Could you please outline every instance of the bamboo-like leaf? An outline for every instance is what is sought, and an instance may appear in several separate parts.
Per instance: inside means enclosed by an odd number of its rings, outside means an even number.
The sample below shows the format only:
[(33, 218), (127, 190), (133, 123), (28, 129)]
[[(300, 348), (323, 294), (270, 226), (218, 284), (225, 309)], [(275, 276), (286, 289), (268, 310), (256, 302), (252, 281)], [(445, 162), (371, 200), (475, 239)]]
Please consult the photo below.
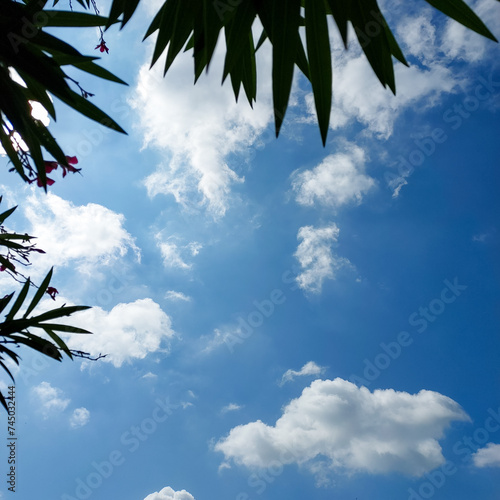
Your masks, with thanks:
[(97, 122), (102, 125), (126, 135), (126, 133), (114, 120), (92, 103), (75, 92), (71, 91), (71, 98), (68, 98), (64, 95), (57, 95), (57, 97), (80, 113)]
[(28, 316), (34, 309), (38, 304), (46, 291), (50, 283), (52, 277), (53, 271), (52, 267), (39, 287), (36, 293), (22, 318), (26, 319)]
[(494, 41), (498, 41), (483, 22), (463, 0), (426, 0), (429, 4), (442, 12), (446, 15), (463, 25), (481, 35)]
[(224, 81), (227, 76), (231, 71), (236, 63), (241, 57), (244, 50), (248, 48), (249, 39), (248, 36), (256, 16), (256, 11), (254, 6), (252, 0), (243, 0), (235, 9), (235, 13), (225, 27), (226, 43), (226, 53), (222, 81)]
[(261, 0), (256, 4), (257, 12), (265, 30), (268, 35), (273, 46), (272, 81), (276, 136), (278, 136), (287, 108), (292, 84), (294, 67), (297, 57), (298, 30), (300, 22), (300, 0)]
[(7, 218), (17, 209), (17, 205), (13, 207), (0, 214), (0, 225), (2, 225)]
[(86, 310), (90, 308), (89, 306), (65, 306), (43, 313), (40, 315), (30, 318), (31, 321), (35, 323), (41, 323), (41, 322), (58, 318), (65, 316), (69, 316), (74, 313), (79, 311)]
[(348, 22), (350, 17), (349, 12), (350, 2), (345, 1), (333, 0), (327, 0), (330, 11), (333, 17), (341, 35), (345, 47), (347, 50), (348, 42)]
[(3, 311), (10, 301), (14, 295), (14, 292), (1, 298), (0, 299), (0, 312), (4, 312)]
[(29, 277), (23, 286), (17, 298), (9, 312), (6, 317), (6, 321), (10, 321), (14, 319), (15, 314), (18, 312), (25, 300), (30, 287), (30, 280)]
[(310, 79), (312, 86), (317, 116), (323, 143), (325, 146), (329, 126), (332, 97), (332, 78), (331, 55), (325, 5), (323, 1), (313, 0), (305, 0), (305, 9), (306, 36), (310, 75)]
[(40, 323), (33, 326), (40, 328), (53, 330), (60, 331), (68, 333), (81, 334), (93, 334), (90, 331), (80, 328), (68, 325), (61, 324), (47, 323)]
[(352, 0), (350, 13), (353, 26), (359, 42), (372, 68), (382, 84), (390, 88), (395, 94), (395, 84), (391, 50), (389, 44), (385, 30), (381, 24), (381, 14), (378, 6), (376, 0)]
[(45, 331), (50, 337), (59, 347), (62, 351), (66, 353), (70, 359), (74, 359), (69, 349), (62, 339), (56, 334), (48, 328), (47, 327), (43, 329), (45, 330)]
[(171, 36), (164, 68), (164, 76), (176, 57), (186, 43), (194, 27), (194, 12), (196, 8), (196, 4), (195, 0), (183, 0), (177, 8), (173, 22), (172, 34)]
[(38, 24), (39, 27), (90, 27), (105, 26), (108, 22), (108, 18), (103, 16), (81, 12), (48, 10), (46, 12), (47, 16), (43, 18), (40, 15), (40, 20)]

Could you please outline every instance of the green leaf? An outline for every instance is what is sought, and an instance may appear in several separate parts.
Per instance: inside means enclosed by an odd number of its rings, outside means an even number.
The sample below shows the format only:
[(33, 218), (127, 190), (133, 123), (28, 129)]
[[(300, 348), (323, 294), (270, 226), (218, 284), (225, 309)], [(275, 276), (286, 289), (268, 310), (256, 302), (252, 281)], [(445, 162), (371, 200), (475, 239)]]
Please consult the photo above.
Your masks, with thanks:
[(66, 11), (47, 10), (46, 12), (48, 20), (44, 19), (40, 16), (40, 20), (37, 25), (35, 20), (35, 25), (42, 27), (90, 27), (105, 26), (109, 18), (101, 16), (82, 12)]
[(62, 356), (56, 346), (47, 340), (29, 333), (30, 332), (24, 332), (25, 337), (14, 335), (9, 336), (17, 343), (23, 344), (31, 348), (40, 352), (53, 359), (60, 361), (62, 360)]
[(88, 73), (103, 79), (124, 85), (128, 85), (127, 83), (107, 70), (90, 61), (86, 61), (79, 63), (73, 63), (72, 65), (77, 68)]
[(38, 304), (46, 291), (49, 285), (53, 272), (53, 268), (51, 268), (47, 275), (39, 287), (36, 293), (22, 318), (26, 319), (28, 316), (34, 309)]
[(0, 402), (3, 406), (8, 413), (9, 411), (9, 410), (5, 399), (3, 395), (0, 390)]
[[(235, 9), (235, 13), (225, 27), (226, 43), (226, 53), (222, 81), (224, 81), (227, 76), (231, 71), (236, 63), (241, 58), (243, 51), (248, 49), (249, 39), (249, 33), (251, 36), (251, 28), (256, 16), (256, 12), (252, 0), (243, 0)], [(253, 37), (252, 44), (253, 46)]]
[(426, 0), (429, 4), (442, 12), (446, 15), (470, 29), (494, 41), (498, 41), (495, 37), (476, 14), (472, 10), (463, 0)]
[(105, 113), (85, 98), (75, 92), (71, 91), (71, 99), (70, 99), (63, 95), (57, 95), (57, 97), (80, 113), (97, 122), (113, 130), (126, 134), (126, 132), (111, 118)]
[(5, 297), (0, 298), (0, 312), (4, 312), (3, 311), (10, 301), (14, 295), (14, 291), (13, 293), (3, 296)]
[(183, 47), (188, 39), (190, 34), (194, 27), (194, 12), (196, 9), (196, 0), (183, 0), (178, 6), (173, 23), (172, 34), (170, 38), (170, 41), (164, 68), (164, 75), (165, 75), (176, 57)]
[(348, 30), (349, 12), (350, 2), (346, 1), (332, 0), (328, 0), (328, 6), (338, 28), (342, 38), (345, 47), (347, 50), (348, 40)]
[(14, 265), (7, 259), (4, 257), (0, 255), (0, 265), (1, 265), (7, 269), (9, 269), (11, 272), (16, 273)]
[(81, 334), (93, 334), (90, 331), (80, 328), (68, 325), (61, 324), (45, 323), (40, 323), (33, 326), (44, 329), (48, 328), (52, 330), (61, 331), (68, 333)]
[(0, 359), (0, 364), (7, 373), (13, 382), (15, 382), (14, 378), (12, 374), (6, 365)]
[(11, 208), (0, 214), (0, 225), (2, 225), (7, 218), (17, 209), (17, 206)]
[(24, 302), (30, 287), (30, 282), (29, 277), (23, 286), (19, 294), (10, 311), (6, 317), (6, 320), (9, 321), (13, 320), (15, 315), (19, 310)]
[(50, 337), (59, 347), (62, 351), (66, 353), (70, 359), (74, 359), (69, 349), (62, 339), (48, 328), (46, 326), (44, 329), (45, 331)]
[(31, 321), (38, 324), (44, 321), (59, 318), (65, 316), (69, 316), (74, 313), (80, 311), (90, 309), (90, 306), (64, 306), (59, 308), (52, 310), (42, 314), (35, 317), (30, 318)]
[(325, 146), (329, 126), (332, 98), (332, 78), (331, 55), (325, 5), (323, 1), (313, 0), (305, 0), (305, 16), (306, 30), (307, 50), (309, 62), (310, 78), (312, 86), (317, 116), (323, 143)]
[(384, 87), (387, 85), (395, 94), (395, 83), (391, 49), (387, 37), (385, 29), (382, 29), (384, 21), (376, 0), (352, 0), (351, 5), (351, 20), (358, 40), (372, 68)]
[(256, 6), (259, 17), (273, 46), (272, 81), (276, 136), (277, 138), (285, 115), (292, 86), (294, 66), (297, 58), (298, 29), (300, 24), (300, 0), (260, 0)]

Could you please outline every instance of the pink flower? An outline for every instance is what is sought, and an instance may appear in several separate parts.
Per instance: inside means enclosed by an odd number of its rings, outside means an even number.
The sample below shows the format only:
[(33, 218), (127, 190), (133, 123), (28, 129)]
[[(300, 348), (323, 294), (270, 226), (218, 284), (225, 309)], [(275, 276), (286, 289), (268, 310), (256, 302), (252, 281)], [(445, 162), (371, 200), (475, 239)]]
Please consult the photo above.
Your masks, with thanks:
[(67, 166), (63, 165), (60, 165), (63, 171), (63, 179), (66, 175), (68, 171), (74, 173), (75, 173), (81, 170), (74, 167), (72, 165), (78, 164), (78, 160), (76, 156), (70, 157), (71, 156), (66, 156), (66, 161), (67, 159), (68, 164)]
[(108, 49), (104, 40), (102, 38), (100, 42), (95, 48), (95, 49), (99, 49), (102, 54), (105, 50), (106, 53), (109, 53), (109, 49)]
[(54, 300), (55, 300), (55, 295), (59, 293), (57, 289), (53, 287), (48, 287), (46, 291), (47, 294)]
[(46, 173), (49, 173), (56, 169), (57, 169), (58, 165), (59, 165), (57, 162), (53, 161), (46, 161), (44, 162), (45, 166), (45, 169)]

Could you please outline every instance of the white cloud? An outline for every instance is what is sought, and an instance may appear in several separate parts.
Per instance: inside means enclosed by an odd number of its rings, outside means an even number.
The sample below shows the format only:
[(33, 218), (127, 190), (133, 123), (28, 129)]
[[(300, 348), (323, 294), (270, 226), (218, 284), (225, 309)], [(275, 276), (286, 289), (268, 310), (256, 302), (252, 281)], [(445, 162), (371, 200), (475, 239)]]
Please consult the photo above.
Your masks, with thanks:
[(141, 377), (143, 379), (157, 379), (157, 375), (151, 372), (148, 372)]
[(232, 340), (241, 332), (238, 328), (233, 329), (225, 327), (224, 329), (215, 328), (212, 335), (205, 335), (200, 338), (205, 345), (202, 351), (204, 353), (209, 353), (215, 349), (223, 344), (227, 344), (231, 345)]
[(338, 378), (334, 380), (315, 380), (296, 398), (283, 408), (283, 413), (274, 425), (268, 425), (259, 420), (232, 428), (228, 436), (215, 443), (215, 450), (224, 453), (225, 459), (250, 468), (264, 468), (276, 463), (287, 464), (294, 463), (308, 467), (313, 471), (321, 464), (320, 470), (326, 466), (333, 472), (366, 472), (374, 474), (397, 472), (413, 476), (420, 476), (446, 462), (438, 441), (444, 436), (444, 431), (452, 421), (470, 421), (469, 417), (455, 401), (436, 392), (423, 390), (416, 394), (395, 391), (391, 389), (370, 391), (345, 380)]
[(230, 403), (222, 408), (221, 411), (222, 414), (232, 411), (236, 411), (241, 409), (242, 407), (242, 406), (235, 403)]
[[(270, 122), (272, 115), (270, 86), (265, 77), (258, 80), (258, 102), (251, 109), (242, 90), (239, 102), (235, 102), (229, 79), (221, 87), (223, 40), (219, 40), (219, 46), (214, 56), (208, 75), (202, 75), (197, 83), (193, 86), (193, 64), (190, 55), (181, 55), (170, 69), (165, 79), (161, 78), (161, 69), (159, 65), (150, 71), (148, 63), (141, 68), (131, 105), (139, 111), (139, 127), (144, 135), (146, 145), (156, 146), (164, 155), (164, 161), (144, 181), (150, 197), (160, 194), (172, 195), (177, 202), (187, 207), (205, 206), (214, 217), (222, 216), (228, 208), (231, 188), (235, 184), (243, 182), (243, 176), (228, 163), (228, 157), (232, 154), (246, 153)], [(261, 59), (270, 59), (268, 47), (259, 50), (258, 66)], [(259, 71), (259, 76), (270, 72)]]
[(304, 226), (299, 229), (297, 237), (301, 241), (294, 255), (299, 262), (303, 270), (296, 278), (300, 288), (309, 292), (320, 293), (324, 279), (335, 279), (335, 274), (341, 267), (350, 266), (350, 262), (346, 259), (337, 256), (332, 253), (331, 248), (332, 244), (336, 242), (339, 234), (339, 230), (336, 224), (333, 223), (327, 226), (319, 228), (315, 228), (311, 226)]
[(184, 293), (172, 290), (170, 290), (165, 293), (165, 299), (173, 301), (184, 301), (189, 302), (191, 301), (191, 297), (184, 294)]
[(70, 348), (89, 352), (93, 357), (102, 354), (108, 354), (102, 361), (110, 362), (116, 367), (120, 367), (123, 363), (145, 358), (149, 353), (160, 351), (168, 353), (168, 342), (175, 334), (171, 326), (171, 319), (151, 298), (144, 298), (131, 303), (122, 303), (117, 305), (109, 312), (97, 307), (83, 311), (71, 317), (71, 324), (92, 331), (93, 335), (68, 335), (65, 339)]
[(86, 408), (82, 407), (74, 410), (70, 418), (70, 426), (73, 428), (77, 428), (85, 426), (88, 422), (90, 418), (90, 412)]
[(335, 208), (351, 202), (360, 203), (363, 195), (374, 186), (375, 181), (364, 173), (365, 154), (362, 149), (350, 143), (344, 153), (338, 153), (327, 156), (319, 165), (312, 169), (301, 172), (295, 171), (292, 175), (292, 186), (296, 194), (296, 201), (303, 205), (312, 206), (316, 203)]
[[(452, 20), (446, 22), (441, 46), (447, 57), (454, 59), (462, 59), (468, 62), (477, 62), (483, 60), (486, 52), (493, 42)], [(499, 17), (499, 9), (498, 4), (489, 0), (481, 0), (474, 5), (473, 9), (476, 13), (497, 36), (500, 28)]]
[(485, 467), (500, 467), (500, 444), (488, 443), (485, 447), (477, 450), (477, 452), (472, 455), (473, 462), (475, 466), (480, 468)]
[(405, 67), (397, 62), (395, 68), (397, 91), (396, 97), (388, 89), (384, 89), (375, 76), (364, 55), (349, 58), (345, 56), (339, 60), (345, 60), (336, 69), (337, 77), (334, 81), (333, 92), (332, 128), (338, 128), (347, 124), (350, 120), (355, 119), (365, 126), (367, 130), (384, 139), (388, 138), (392, 133), (395, 120), (405, 108), (419, 104), (420, 110), (424, 107), (431, 107), (438, 102), (442, 94), (452, 92), (457, 82), (448, 68), (434, 63), (430, 64), (428, 68), (420, 68), (416, 66)]
[(106, 265), (125, 255), (131, 249), (139, 261), (140, 253), (132, 237), (123, 227), (125, 219), (123, 215), (115, 212), (101, 205), (91, 203), (83, 206), (77, 206), (53, 194), (44, 195), (34, 194), (28, 197), (25, 210), (25, 214), (32, 227), (30, 232), (37, 237), (37, 247), (43, 249), (47, 254), (43, 257), (52, 262), (57, 262), (59, 266), (75, 265), (81, 272), (90, 273), (95, 272), (95, 265)]
[(170, 487), (166, 487), (161, 490), (148, 495), (144, 500), (194, 500), (194, 497), (190, 493), (185, 490), (175, 491)]
[(64, 411), (70, 402), (70, 399), (64, 398), (63, 395), (63, 391), (50, 385), (51, 384), (45, 381), (34, 387), (32, 389), (33, 394), (39, 399), (40, 409), (44, 417), (47, 418), (50, 414)]
[(187, 253), (192, 256), (196, 256), (202, 248), (201, 244), (197, 242), (192, 242), (185, 245), (178, 245), (175, 241), (176, 238), (171, 236), (165, 240), (162, 239), (162, 234), (158, 233), (156, 236), (157, 244), (161, 252), (163, 259), (164, 266), (168, 268), (178, 268), (187, 270), (191, 268), (193, 264), (189, 264), (184, 260), (183, 255)]
[(437, 48), (436, 44), (436, 27), (431, 23), (432, 13), (431, 8), (423, 10), (418, 16), (412, 17), (408, 16), (401, 18), (397, 26), (397, 39), (406, 57), (412, 55), (424, 61), (432, 61), (436, 55)]
[(325, 371), (325, 368), (318, 366), (314, 361), (309, 361), (298, 371), (290, 369), (286, 371), (283, 375), (281, 380), (280, 385), (282, 385), (287, 382), (293, 381), (296, 376), (312, 376), (319, 375)]

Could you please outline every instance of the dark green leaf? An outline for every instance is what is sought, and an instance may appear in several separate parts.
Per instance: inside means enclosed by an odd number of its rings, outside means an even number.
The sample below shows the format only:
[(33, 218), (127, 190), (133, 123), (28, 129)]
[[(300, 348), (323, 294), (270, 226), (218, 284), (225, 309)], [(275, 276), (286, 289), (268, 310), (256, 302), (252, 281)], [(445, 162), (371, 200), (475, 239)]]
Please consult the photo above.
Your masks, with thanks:
[(51, 278), (53, 273), (53, 268), (48, 273), (39, 287), (36, 293), (22, 318), (26, 319), (28, 316), (34, 309), (38, 304), (46, 291), (50, 283)]
[(466, 27), (494, 41), (498, 41), (495, 37), (476, 14), (472, 10), (463, 0), (426, 0), (429, 4)]
[(312, 86), (317, 116), (323, 143), (325, 146), (329, 125), (332, 97), (332, 79), (331, 56), (328, 27), (327, 23), (325, 6), (323, 1), (313, 0), (305, 0), (305, 7), (307, 51), (309, 61), (310, 79)]

